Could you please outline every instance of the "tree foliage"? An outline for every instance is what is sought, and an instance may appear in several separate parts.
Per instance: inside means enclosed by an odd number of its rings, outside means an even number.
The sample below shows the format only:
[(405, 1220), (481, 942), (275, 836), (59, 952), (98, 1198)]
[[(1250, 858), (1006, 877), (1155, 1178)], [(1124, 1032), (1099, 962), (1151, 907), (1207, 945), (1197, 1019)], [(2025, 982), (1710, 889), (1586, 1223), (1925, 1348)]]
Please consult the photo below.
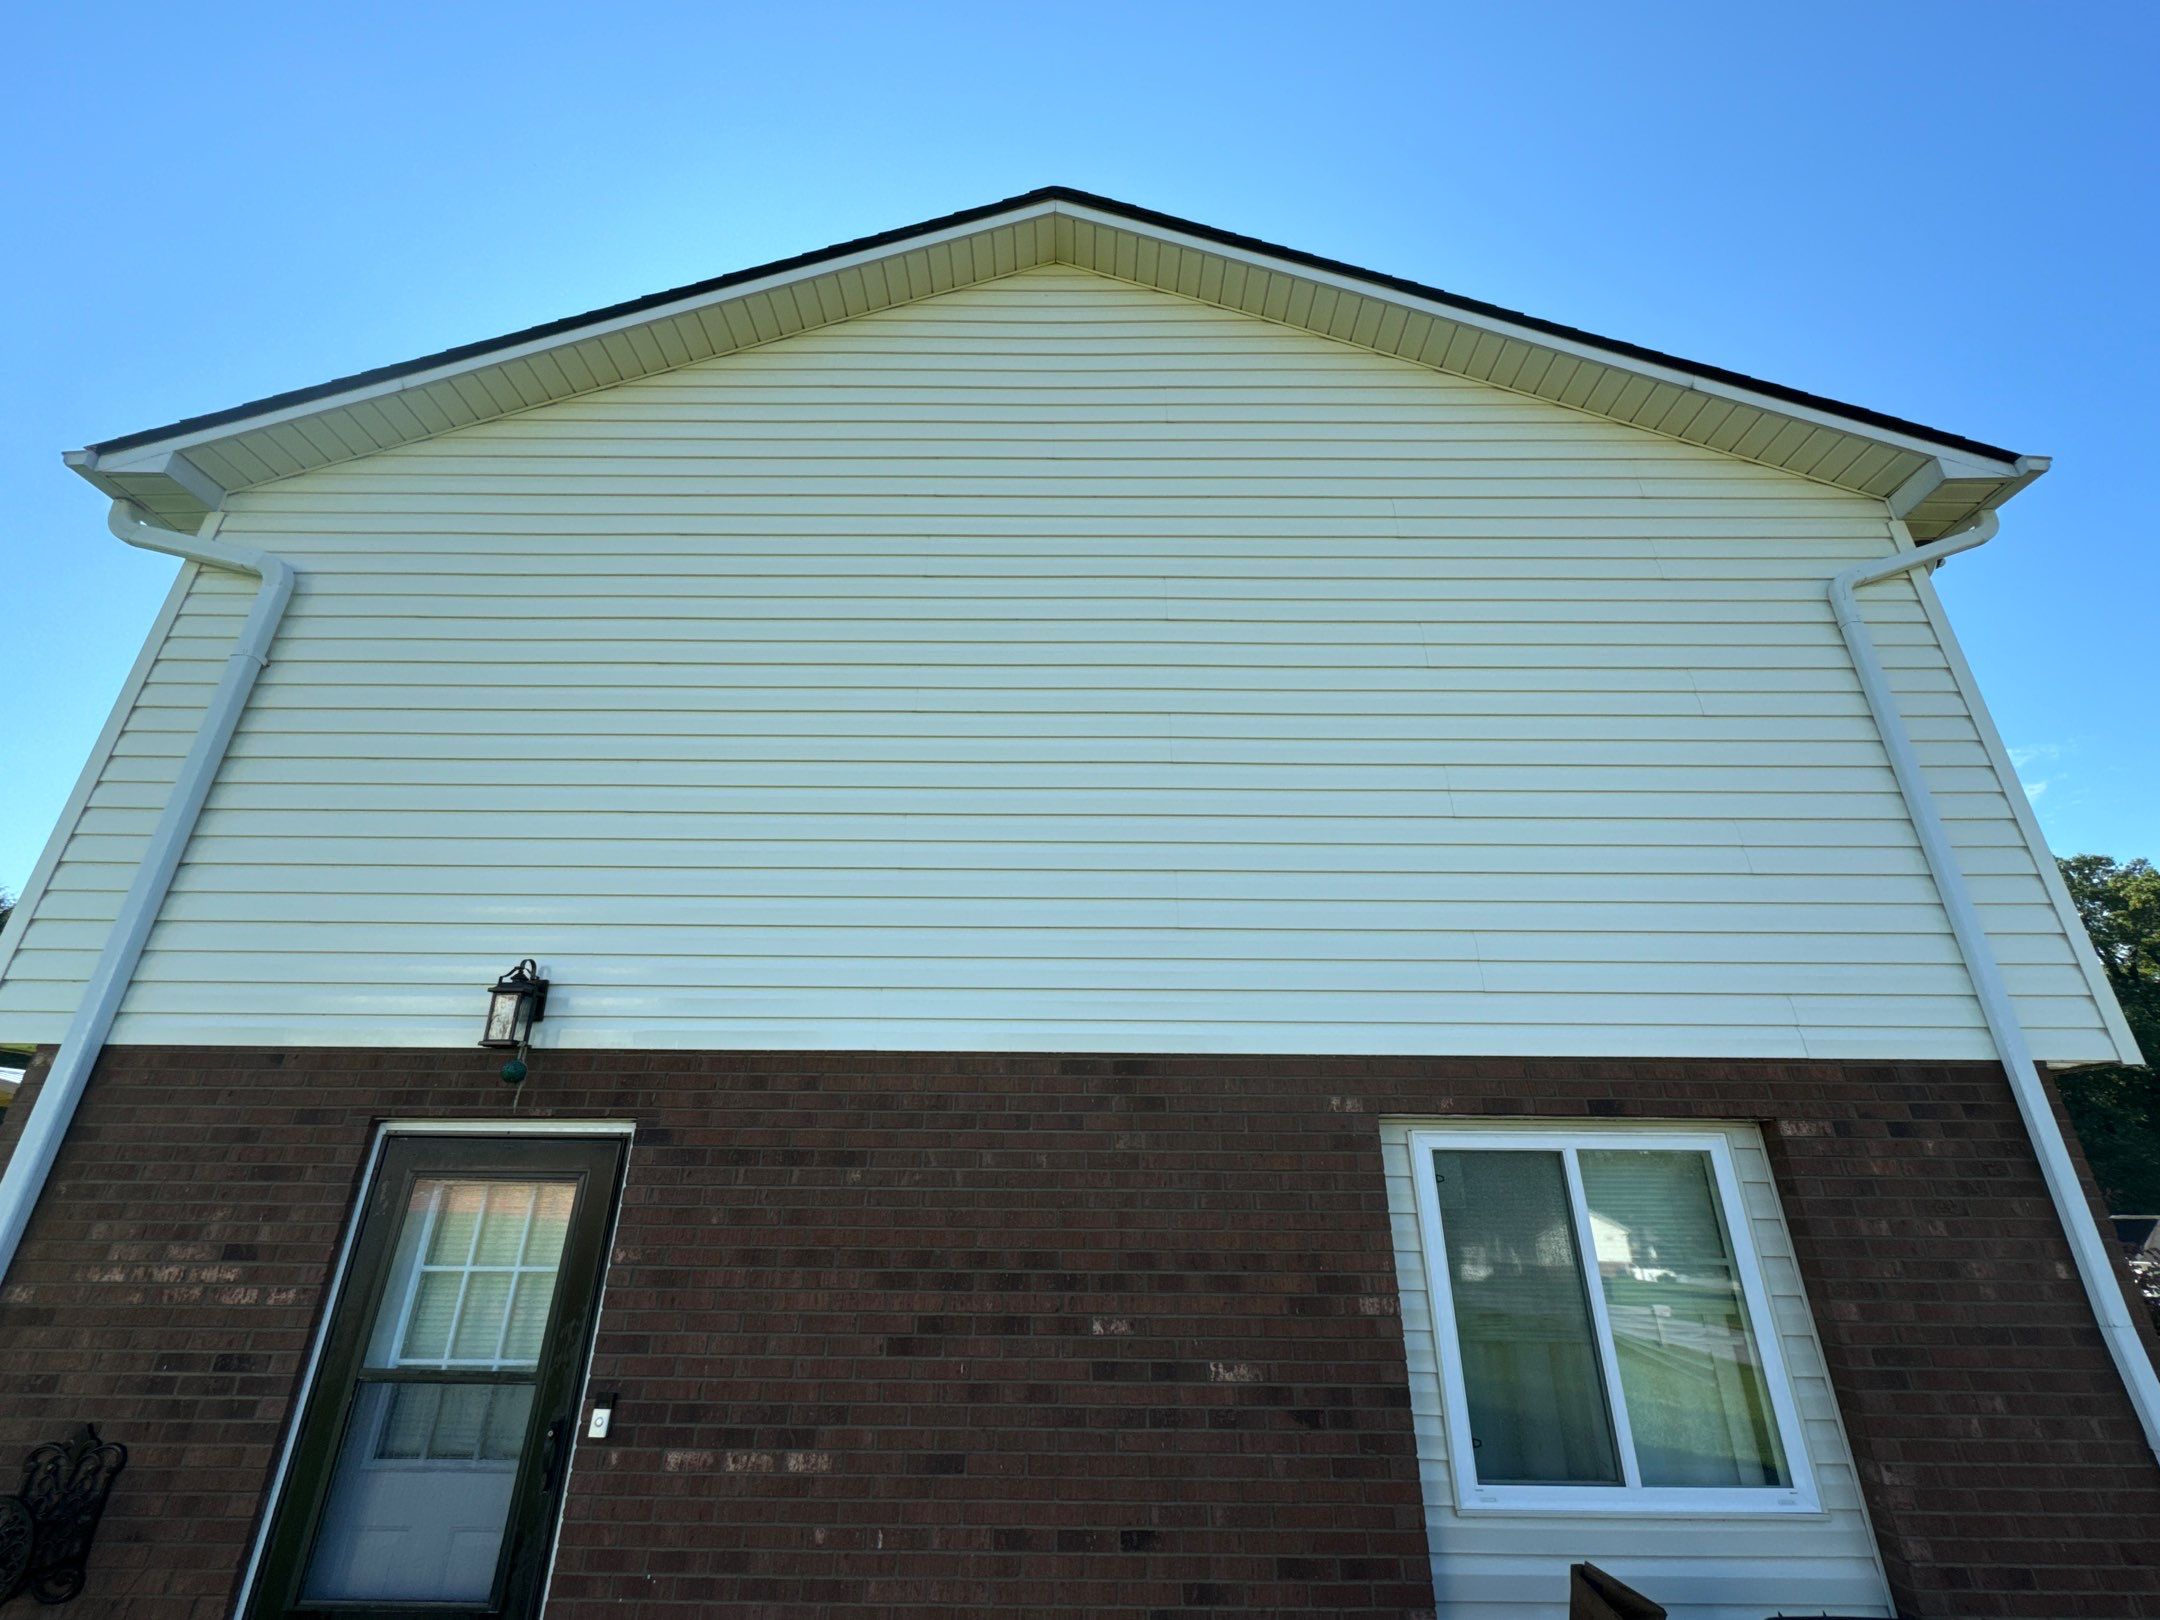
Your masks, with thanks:
[(2160, 1214), (2160, 1074), (2150, 1064), (2160, 1056), (2160, 872), (2145, 858), (2121, 863), (2101, 855), (2078, 855), (2059, 861), (2068, 888), (2148, 1064), (2087, 1069), (2062, 1077), (2061, 1092), (2095, 1175), (2114, 1212)]

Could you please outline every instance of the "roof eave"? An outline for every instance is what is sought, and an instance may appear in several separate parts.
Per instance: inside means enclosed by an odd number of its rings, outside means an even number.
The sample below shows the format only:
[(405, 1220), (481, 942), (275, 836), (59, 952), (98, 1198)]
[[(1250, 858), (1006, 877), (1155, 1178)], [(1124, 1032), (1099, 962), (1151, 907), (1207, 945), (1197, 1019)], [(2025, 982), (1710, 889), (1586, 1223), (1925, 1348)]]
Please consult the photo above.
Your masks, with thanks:
[[(125, 496), (177, 527), (192, 528), (233, 488), (272, 480), (229, 466), (227, 447), (263, 444), (271, 436), (307, 446), (290, 466), (300, 472), (390, 446), (379, 442), (340, 454), (319, 449), (318, 437), (346, 443), (341, 413), (427, 415), (405, 404), (446, 400), (454, 386), (503, 381), (535, 357), (616, 340), (638, 329), (687, 331), (699, 312), (758, 299), (815, 278), (822, 285), (876, 262), (943, 253), (950, 264), (981, 264), (985, 240), (1003, 243), (997, 263), (1083, 262), (1074, 239), (1140, 241), (1162, 254), (1207, 254), (1355, 298), (1375, 299), (1430, 322), (1649, 381), (1689, 412), (1688, 398), (1756, 413), (1764, 420), (1877, 446), (1896, 463), (1873, 484), (1820, 480), (1876, 495), (1926, 488), (1899, 513), (1919, 539), (1950, 529), (2009, 498), (2046, 467), (2044, 461), (1879, 413), (1574, 329), (1405, 280), (1065, 188), (1050, 188), (431, 355), (94, 444), (67, 462), (109, 495)], [(411, 442), (470, 423), (454, 422), (390, 441)], [(476, 421), (549, 400), (473, 412)], [(188, 457), (192, 450), (227, 470), (215, 476)], [(484, 392), (522, 397), (508, 385)]]

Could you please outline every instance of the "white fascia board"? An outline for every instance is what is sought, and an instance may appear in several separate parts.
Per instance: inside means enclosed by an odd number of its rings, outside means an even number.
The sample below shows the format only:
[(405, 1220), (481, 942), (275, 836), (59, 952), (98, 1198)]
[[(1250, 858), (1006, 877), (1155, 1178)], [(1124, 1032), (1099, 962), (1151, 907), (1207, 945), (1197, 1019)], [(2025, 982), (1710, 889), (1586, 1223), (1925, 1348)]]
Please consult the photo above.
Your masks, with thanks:
[(105, 465), (93, 451), (85, 449), (62, 452), (64, 465), (80, 475), (101, 493), (113, 500), (130, 498), (127, 491), (113, 480), (103, 469)]
[[(160, 473), (168, 454), (459, 377), (576, 343), (656, 323), (718, 304), (756, 295), (1020, 223), (1059, 211), (1056, 201), (1044, 201), (998, 215), (816, 263), (586, 325), (460, 361), (358, 387), (348, 391), (141, 445), (112, 456), (92, 458), (90, 467), (113, 473)], [(81, 471), (84, 452), (70, 452), (65, 459)]]
[(481, 355), (143, 445), (85, 464), (79, 451), (66, 459), (95, 483), (94, 470), (132, 474), (165, 472), (170, 453), (467, 375), (592, 338), (645, 326), (720, 304), (1055, 214), (1391, 304), (1463, 326), (1652, 379), (1710, 398), (1721, 399), (1936, 459), (1945, 479), (2004, 479), (2018, 476), (2022, 467), (1709, 379), (1693, 374), (1365, 280), (1140, 222), (1070, 201), (1049, 199), (995, 215), (636, 311)]
[(1117, 215), (1071, 203), (1061, 203), (1056, 211), (1107, 229), (1115, 229), (1394, 304), (1507, 339), (1619, 369), (1699, 393), (1878, 442), (1940, 460), (1946, 478), (2007, 478), (2019, 473), (2018, 463), (1975, 456), (1970, 452), (1770, 396), (1515, 323), (1336, 272), (1327, 271), (1170, 230), (1141, 225)]

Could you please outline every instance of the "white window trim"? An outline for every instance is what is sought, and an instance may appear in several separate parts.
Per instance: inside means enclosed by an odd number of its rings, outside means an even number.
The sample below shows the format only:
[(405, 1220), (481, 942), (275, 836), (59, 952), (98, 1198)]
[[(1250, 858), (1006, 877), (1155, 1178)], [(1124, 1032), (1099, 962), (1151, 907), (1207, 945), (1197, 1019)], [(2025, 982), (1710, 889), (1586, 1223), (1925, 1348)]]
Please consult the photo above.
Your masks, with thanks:
[[(1469, 1125), (1417, 1128), (1407, 1134), (1440, 1374), (1448, 1451), (1456, 1508), (1463, 1513), (1728, 1516), (1821, 1513), (1810, 1458), (1727, 1138), (1717, 1131), (1680, 1132), (1570, 1125), (1528, 1129), (1493, 1129)], [(1758, 1349), (1773, 1415), (1792, 1481), (1790, 1487), (1647, 1487), (1640, 1485), (1483, 1485), (1477, 1476), (1432, 1158), (1434, 1149), (1561, 1152), (1582, 1256), (1588, 1265), (1596, 1253), (1576, 1163), (1579, 1150), (1607, 1148), (1701, 1152), (1709, 1158), (1725, 1230)], [(1625, 1475), (1633, 1481), (1637, 1468), (1602, 1290), (1588, 1275), (1585, 1280)]]

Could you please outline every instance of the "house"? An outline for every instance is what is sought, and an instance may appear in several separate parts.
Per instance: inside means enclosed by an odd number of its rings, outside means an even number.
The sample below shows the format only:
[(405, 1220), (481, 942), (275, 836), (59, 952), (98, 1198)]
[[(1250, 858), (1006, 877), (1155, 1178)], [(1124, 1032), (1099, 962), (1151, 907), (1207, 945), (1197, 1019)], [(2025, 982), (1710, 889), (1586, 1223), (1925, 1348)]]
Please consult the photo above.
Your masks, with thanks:
[(1053, 189), (96, 445), (67, 459), (113, 501), (113, 534), (188, 559), (0, 945), (0, 1039), (39, 1048), (0, 1137), (0, 1461), (86, 1421), (129, 1447), (74, 1612), (106, 1616), (1375, 1613), (1532, 1620), (1564, 1613), (1570, 1564), (1589, 1560), (1682, 1618), (2148, 1616), (2160, 1611), (2160, 1403), (2150, 1337), (2051, 1105), (2047, 1071), (2136, 1057), (1928, 577), (1984, 540), (2044, 460), (1091, 195)]
[(2160, 1318), (2160, 1216), (2114, 1216), (2112, 1222), (2116, 1238), (2123, 1248), (2134, 1288), (2148, 1309), (2156, 1318)]

